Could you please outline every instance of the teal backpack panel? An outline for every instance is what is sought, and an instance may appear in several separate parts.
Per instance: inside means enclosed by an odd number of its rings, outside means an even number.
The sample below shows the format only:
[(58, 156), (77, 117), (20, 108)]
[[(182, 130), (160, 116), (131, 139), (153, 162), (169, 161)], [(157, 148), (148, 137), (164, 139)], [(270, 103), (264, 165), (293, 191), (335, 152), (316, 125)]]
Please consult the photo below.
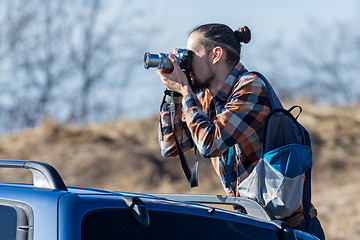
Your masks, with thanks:
[(303, 174), (312, 166), (311, 147), (305, 145), (297, 144), (289, 144), (273, 150), (268, 152), (263, 156), (266, 161), (276, 170), (281, 174), (286, 177), (293, 178), (299, 175)]

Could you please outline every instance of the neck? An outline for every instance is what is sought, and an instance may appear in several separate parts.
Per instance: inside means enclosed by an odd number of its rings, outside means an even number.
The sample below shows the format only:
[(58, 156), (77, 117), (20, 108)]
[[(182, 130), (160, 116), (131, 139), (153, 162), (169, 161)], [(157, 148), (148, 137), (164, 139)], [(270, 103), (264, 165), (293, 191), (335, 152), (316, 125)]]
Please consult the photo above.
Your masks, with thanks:
[(215, 77), (212, 84), (209, 87), (210, 94), (213, 96), (215, 96), (222, 87), (224, 83), (230, 74), (232, 70), (225, 65), (221, 65), (223, 66), (217, 66), (219, 67), (215, 68)]

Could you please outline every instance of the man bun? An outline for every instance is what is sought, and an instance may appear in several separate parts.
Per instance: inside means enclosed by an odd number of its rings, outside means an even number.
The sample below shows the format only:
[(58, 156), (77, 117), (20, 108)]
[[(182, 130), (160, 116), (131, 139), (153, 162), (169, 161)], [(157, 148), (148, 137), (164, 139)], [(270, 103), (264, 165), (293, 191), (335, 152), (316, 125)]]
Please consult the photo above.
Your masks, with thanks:
[(241, 27), (234, 31), (236, 37), (239, 43), (244, 43), (246, 44), (250, 42), (251, 38), (251, 33), (250, 29), (246, 26), (242, 26), (244, 27)]

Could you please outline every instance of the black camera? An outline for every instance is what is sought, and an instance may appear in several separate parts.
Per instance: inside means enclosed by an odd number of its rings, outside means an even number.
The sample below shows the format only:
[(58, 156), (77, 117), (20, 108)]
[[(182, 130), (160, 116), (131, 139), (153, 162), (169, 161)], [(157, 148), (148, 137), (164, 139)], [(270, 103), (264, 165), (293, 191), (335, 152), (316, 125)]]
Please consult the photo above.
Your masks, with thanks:
[[(152, 54), (148, 52), (146, 52), (144, 56), (144, 66), (147, 70), (148, 68), (169, 69), (173, 69), (173, 66), (171, 62), (168, 58), (169, 54), (163, 53)], [(192, 52), (186, 49), (177, 49), (174, 53), (174, 55), (180, 67), (187, 75), (190, 73), (191, 65), (191, 60)]]

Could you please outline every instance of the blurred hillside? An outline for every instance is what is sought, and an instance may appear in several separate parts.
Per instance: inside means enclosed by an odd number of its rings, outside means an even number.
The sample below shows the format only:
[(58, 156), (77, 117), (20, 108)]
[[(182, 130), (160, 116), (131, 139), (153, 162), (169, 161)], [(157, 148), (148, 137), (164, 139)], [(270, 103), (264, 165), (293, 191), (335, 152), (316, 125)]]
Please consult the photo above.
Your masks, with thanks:
[[(67, 185), (72, 185), (138, 192), (209, 193), (218, 194), (224, 193), (208, 159), (200, 159), (199, 187), (195, 189), (190, 189), (187, 183), (177, 158), (165, 159), (159, 154), (157, 138), (157, 118), (142, 120), (120, 119), (116, 122), (86, 125), (80, 127), (59, 124), (46, 117), (40, 126), (32, 129), (28, 129), (16, 134), (0, 136), (0, 154), (2, 159), (22, 159), (46, 162), (51, 164), (57, 168)], [(360, 206), (357, 202), (360, 195), (360, 187), (358, 183), (360, 179), (360, 142), (360, 106), (344, 108), (332, 107), (321, 107), (307, 103), (301, 103), (304, 111), (298, 120), (308, 129), (312, 137), (314, 161), (313, 180), (313, 201), (319, 212), (319, 216), (326, 231), (327, 239), (360, 239), (360, 232), (358, 226), (360, 222)], [(16, 174), (8, 169), (0, 169), (0, 181), (30, 181), (32, 175), (24, 170), (16, 170)], [(189, 159), (194, 154), (188, 153)]]

